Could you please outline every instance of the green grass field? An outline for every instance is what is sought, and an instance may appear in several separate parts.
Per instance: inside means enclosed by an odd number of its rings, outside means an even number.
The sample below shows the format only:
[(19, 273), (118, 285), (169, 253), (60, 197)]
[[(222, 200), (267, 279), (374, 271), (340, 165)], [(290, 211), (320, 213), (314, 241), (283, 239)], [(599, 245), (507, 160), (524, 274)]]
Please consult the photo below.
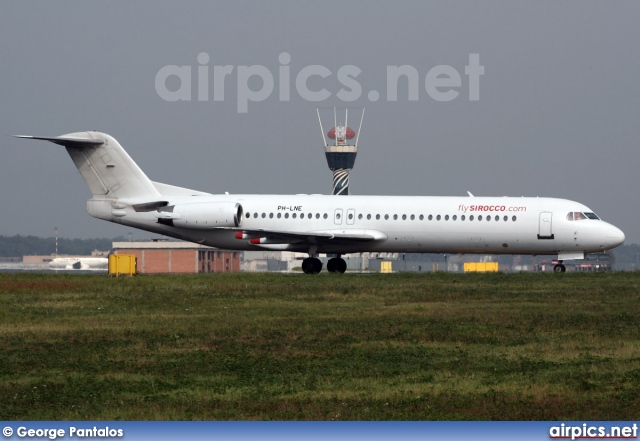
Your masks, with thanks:
[(640, 273), (577, 274), (432, 274), (315, 275), (233, 274), (114, 278), (86, 275), (0, 274), (0, 420), (487, 420), (636, 420), (640, 414)]

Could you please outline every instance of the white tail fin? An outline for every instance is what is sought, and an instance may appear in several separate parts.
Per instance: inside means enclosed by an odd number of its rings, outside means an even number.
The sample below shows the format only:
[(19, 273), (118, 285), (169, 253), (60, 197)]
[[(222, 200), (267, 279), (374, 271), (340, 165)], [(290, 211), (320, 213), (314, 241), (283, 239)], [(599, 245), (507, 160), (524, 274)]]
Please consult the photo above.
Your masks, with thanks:
[(64, 146), (75, 164), (90, 190), (93, 196), (103, 198), (156, 200), (161, 197), (159, 192), (153, 184), (115, 139), (109, 135), (99, 132), (79, 132), (55, 137), (16, 136), (22, 138), (45, 140)]

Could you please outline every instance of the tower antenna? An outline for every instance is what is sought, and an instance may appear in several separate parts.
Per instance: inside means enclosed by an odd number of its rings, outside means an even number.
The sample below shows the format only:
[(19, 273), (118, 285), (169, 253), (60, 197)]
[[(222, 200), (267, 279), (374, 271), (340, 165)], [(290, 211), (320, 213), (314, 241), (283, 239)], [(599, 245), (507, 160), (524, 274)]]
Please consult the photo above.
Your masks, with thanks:
[[(351, 109), (353, 114), (354, 110), (361, 110), (360, 126), (357, 133), (348, 126), (348, 108), (340, 109), (333, 107), (333, 114), (331, 119), (325, 114), (325, 123), (329, 122), (334, 125), (326, 134), (331, 143), (327, 142), (325, 135), (323, 123), (319, 107), (317, 110), (318, 117), (323, 137), (325, 155), (327, 160), (327, 164), (333, 173), (333, 184), (332, 195), (349, 195), (349, 173), (354, 166), (358, 148), (358, 143), (364, 115), (364, 107), (359, 109)], [(344, 119), (339, 119), (345, 123), (338, 123), (338, 114), (344, 112)], [(325, 113), (328, 113), (328, 109), (325, 109)], [(355, 138), (355, 144), (351, 141)]]

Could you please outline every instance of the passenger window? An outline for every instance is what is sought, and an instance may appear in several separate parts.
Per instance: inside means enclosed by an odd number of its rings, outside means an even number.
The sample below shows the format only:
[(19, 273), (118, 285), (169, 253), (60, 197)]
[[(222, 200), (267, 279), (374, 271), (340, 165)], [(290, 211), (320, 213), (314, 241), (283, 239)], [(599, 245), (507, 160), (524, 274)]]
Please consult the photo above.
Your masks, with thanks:
[(304, 219), (305, 216), (304, 213), (301, 213), (300, 216), (301, 219)]
[(411, 220), (415, 220), (415, 215), (412, 214), (410, 217)]
[(386, 221), (387, 220), (389, 219), (389, 215), (387, 214), (386, 213), (384, 217)]
[(461, 215), (461, 221), (463, 221), (467, 218), (466, 217), (465, 215)]
[(246, 218), (250, 218), (251, 214), (250, 216), (250, 212), (247, 212), (246, 214)]
[(281, 213), (277, 213), (277, 218), (280, 219), (282, 215)]
[(348, 218), (349, 220), (353, 219), (353, 214), (351, 213), (348, 214)]
[(472, 221), (474, 220), (474, 216), (472, 215), (470, 215), (469, 220)]
[(508, 220), (508, 216), (505, 215), (503, 219), (506, 223)]
[(285, 219), (288, 219), (289, 217), (289, 213), (285, 213)]
[(479, 215), (478, 218), (479, 222), (480, 221), (483, 219), (482, 215)]
[(456, 221), (457, 219), (457, 215), (453, 215), (452, 218), (453, 221)]
[(377, 214), (376, 216), (376, 220), (379, 220), (380, 218), (380, 214)]
[(429, 219), (431, 221), (433, 218), (432, 214), (431, 216), (430, 214), (428, 217), (428, 221)]
[(266, 213), (262, 213), (261, 217), (264, 218), (266, 218)]
[(258, 213), (256, 213), (258, 212), (254, 213), (254, 218), (257, 218), (258, 217)]
[(370, 220), (371, 218), (371, 214), (368, 214), (367, 216), (367, 220)]
[(496, 215), (495, 217), (495, 221), (499, 221), (500, 218), (499, 215)]
[(316, 217), (315, 215), (316, 219), (318, 219), (320, 218), (320, 213), (316, 213)]
[(295, 219), (297, 216), (296, 212), (295, 214), (294, 212), (292, 215), (292, 219), (293, 217)]
[(396, 213), (393, 217), (394, 220), (397, 220), (398, 219), (398, 215)]
[(514, 215), (512, 218), (512, 222), (513, 220), (515, 222), (517, 219), (518, 218)]
[(406, 220), (407, 218), (407, 216), (403, 214), (402, 216), (402, 220)]
[(437, 215), (436, 218), (437, 221), (440, 221), (441, 220), (441, 216), (439, 215)]
[(445, 220), (449, 221), (447, 220), (449, 220), (449, 215), (445, 215)]
[(272, 214), (274, 213), (270, 213), (269, 216), (270, 219), (272, 219), (274, 215)]
[(420, 215), (419, 219), (422, 220), (424, 220), (424, 215)]
[(328, 218), (328, 214), (326, 212), (323, 216), (324, 219), (327, 219)]
[(360, 215), (359, 213), (358, 218), (360, 221), (363, 217), (363, 215), (361, 214)]

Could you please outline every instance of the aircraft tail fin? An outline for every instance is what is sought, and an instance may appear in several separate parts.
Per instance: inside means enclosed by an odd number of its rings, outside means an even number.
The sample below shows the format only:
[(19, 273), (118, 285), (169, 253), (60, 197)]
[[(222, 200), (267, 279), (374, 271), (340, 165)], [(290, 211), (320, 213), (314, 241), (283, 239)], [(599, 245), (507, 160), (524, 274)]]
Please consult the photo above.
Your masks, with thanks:
[(99, 132), (79, 132), (56, 137), (43, 137), (16, 135), (21, 138), (49, 141), (64, 146), (86, 183), (94, 197), (122, 199), (147, 199), (152, 200), (160, 198), (160, 193), (149, 179), (115, 139), (109, 135)]

